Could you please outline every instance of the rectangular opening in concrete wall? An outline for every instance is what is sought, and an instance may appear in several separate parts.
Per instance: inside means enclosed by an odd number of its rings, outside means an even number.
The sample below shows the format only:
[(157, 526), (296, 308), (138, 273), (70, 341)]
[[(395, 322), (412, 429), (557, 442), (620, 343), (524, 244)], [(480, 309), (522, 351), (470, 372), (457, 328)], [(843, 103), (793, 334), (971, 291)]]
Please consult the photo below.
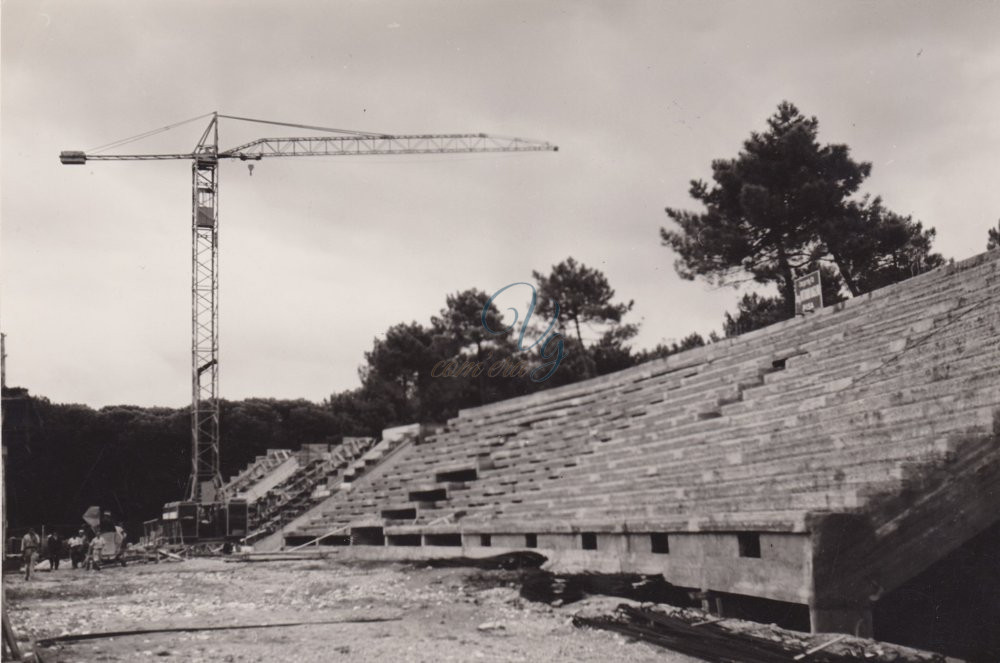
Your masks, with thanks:
[(385, 519), (402, 520), (414, 520), (416, 517), (416, 507), (403, 507), (401, 508), (395, 508), (383, 509), (381, 512), (381, 517)]
[(525, 548), (537, 548), (538, 543), (537, 538), (537, 534), (525, 534)]
[(357, 527), (351, 529), (351, 538), (353, 545), (376, 545), (381, 546), (385, 545), (385, 538), (383, 528), (379, 527)]
[(323, 538), (319, 541), (319, 545), (332, 546), (349, 546), (351, 543), (351, 537), (348, 535), (331, 535)]
[(484, 547), (492, 547), (492, 538), (490, 534), (480, 534), (480, 545)]
[(760, 534), (755, 532), (742, 532), (737, 534), (738, 542), (739, 556), (749, 558), (761, 558)]
[(665, 533), (650, 533), (651, 552), (657, 554), (669, 554), (670, 551), (669, 546), (669, 536)]
[(388, 535), (386, 538), (389, 546), (421, 546), (421, 536), (418, 534), (397, 534), (395, 535)]
[(408, 501), (415, 502), (433, 502), (447, 500), (447, 491), (443, 488), (439, 488), (437, 489), (433, 489), (413, 491), (408, 493)]
[(288, 536), (284, 538), (284, 546), (287, 548), (299, 546), (315, 541), (315, 537), (311, 536)]
[(457, 533), (443, 533), (441, 534), (426, 534), (424, 537), (424, 541), (425, 545), (440, 546), (452, 546), (459, 547), (462, 545), (461, 534)]
[(436, 473), (435, 478), (436, 482), (440, 483), (449, 482), (454, 482), (458, 483), (477, 480), (478, 476), (476, 468), (465, 468), (463, 469), (458, 469), (445, 471)]
[(810, 622), (809, 609), (807, 605), (736, 594), (717, 592), (711, 592), (716, 608), (721, 604), (722, 613), (726, 617), (758, 622), (764, 624), (775, 624), (783, 628), (805, 632), (810, 632)]
[(597, 550), (597, 538), (596, 533), (590, 532), (581, 533), (581, 545), (583, 550)]
[(777, 359), (772, 362), (772, 366), (773, 370), (778, 371), (786, 369), (786, 364), (787, 360), (784, 358), (780, 358), (782, 359)]

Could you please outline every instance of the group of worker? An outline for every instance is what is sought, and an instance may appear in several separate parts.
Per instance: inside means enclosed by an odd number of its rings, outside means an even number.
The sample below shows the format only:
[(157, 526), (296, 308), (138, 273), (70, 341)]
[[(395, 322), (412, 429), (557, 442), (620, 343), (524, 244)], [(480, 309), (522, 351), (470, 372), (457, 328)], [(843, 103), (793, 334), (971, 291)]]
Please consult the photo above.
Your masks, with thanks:
[(85, 530), (81, 529), (77, 534), (64, 542), (57, 532), (50, 533), (44, 543), (32, 527), (21, 539), (21, 552), (25, 570), (25, 580), (31, 580), (35, 567), (41, 559), (47, 559), (50, 564), (50, 571), (58, 570), (60, 562), (67, 548), (73, 569), (82, 568), (101, 571), (101, 561), (105, 546), (104, 536), (96, 535), (88, 539)]

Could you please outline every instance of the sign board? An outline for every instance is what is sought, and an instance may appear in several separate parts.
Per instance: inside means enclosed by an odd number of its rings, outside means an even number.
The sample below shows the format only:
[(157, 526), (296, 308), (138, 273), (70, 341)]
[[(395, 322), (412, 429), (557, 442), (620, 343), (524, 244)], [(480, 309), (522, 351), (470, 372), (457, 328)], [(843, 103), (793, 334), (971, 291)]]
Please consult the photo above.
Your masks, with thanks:
[(800, 277), (795, 280), (795, 297), (796, 315), (802, 315), (813, 312), (823, 307), (820, 272), (818, 270)]

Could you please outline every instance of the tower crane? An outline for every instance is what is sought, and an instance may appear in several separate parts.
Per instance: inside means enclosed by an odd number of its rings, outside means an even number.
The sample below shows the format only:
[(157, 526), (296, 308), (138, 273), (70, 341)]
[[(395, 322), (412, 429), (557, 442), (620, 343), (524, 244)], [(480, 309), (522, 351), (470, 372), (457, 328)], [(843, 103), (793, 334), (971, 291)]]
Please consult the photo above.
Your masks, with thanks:
[[(112, 154), (65, 151), (60, 154), (61, 164), (82, 165), (92, 161), (141, 161), (186, 160), (191, 162), (192, 191), (191, 368), (191, 471), (184, 498), (189, 502), (202, 505), (225, 503), (234, 496), (225, 494), (220, 468), (218, 286), (219, 188), (219, 165), (222, 160), (256, 161), (275, 157), (340, 156), (556, 151), (557, 147), (545, 142), (478, 134), (395, 135), (336, 129), (232, 116), (214, 112), (191, 121), (209, 117), (208, 125), (191, 153), (157, 154)], [(336, 133), (332, 136), (260, 138), (227, 150), (219, 150), (219, 123), (221, 119), (250, 122)], [(155, 130), (136, 137), (141, 138), (159, 131)], [(111, 145), (117, 146), (134, 139), (128, 139)]]

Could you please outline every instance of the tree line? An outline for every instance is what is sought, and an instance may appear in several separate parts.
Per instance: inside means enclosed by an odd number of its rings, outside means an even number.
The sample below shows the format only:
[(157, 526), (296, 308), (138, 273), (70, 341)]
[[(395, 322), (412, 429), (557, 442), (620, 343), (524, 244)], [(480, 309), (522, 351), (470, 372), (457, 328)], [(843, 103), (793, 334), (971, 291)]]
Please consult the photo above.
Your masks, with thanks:
[[(164, 503), (182, 499), (190, 471), (190, 408), (146, 407), (123, 405), (94, 408), (79, 404), (54, 403), (21, 387), (3, 388), (3, 440), (7, 451), (5, 479), (8, 518), (11, 527), (36, 526), (60, 527), (65, 534), (79, 525), (83, 511), (94, 504), (111, 511), (114, 517), (124, 521), (127, 532), (138, 537), (142, 530), (142, 521), (159, 517)], [(305, 400), (250, 399), (219, 403), (224, 433), (221, 468), (224, 479), (237, 474), (247, 463), (270, 448), (297, 448), (303, 443), (335, 441), (337, 420), (326, 406)]]

